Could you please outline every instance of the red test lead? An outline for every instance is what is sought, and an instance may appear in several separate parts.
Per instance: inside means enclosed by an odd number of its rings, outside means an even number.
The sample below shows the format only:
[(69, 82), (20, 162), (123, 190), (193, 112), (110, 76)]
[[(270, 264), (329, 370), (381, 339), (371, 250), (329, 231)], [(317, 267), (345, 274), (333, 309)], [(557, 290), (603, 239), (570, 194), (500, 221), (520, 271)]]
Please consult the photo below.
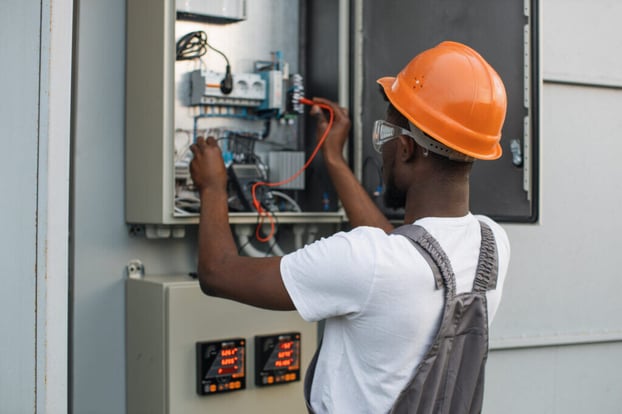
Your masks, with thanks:
[[(262, 207), (260, 202), (256, 197), (256, 188), (259, 186), (276, 187), (284, 185), (294, 180), (305, 170), (306, 170), (313, 160), (326, 139), (332, 127), (334, 119), (334, 111), (328, 104), (317, 103), (312, 100), (302, 97), (299, 101), (300, 103), (311, 106), (317, 105), (321, 108), (326, 109), (329, 113), (329, 119), (327, 127), (312, 153), (304, 165), (297, 172), (287, 179), (277, 182), (255, 182), (251, 188), (251, 192), (253, 201), (253, 205), (256, 209), (260, 217), (255, 233), (256, 239), (261, 242), (267, 242), (274, 236), (275, 226), (273, 216)], [(268, 216), (270, 223), (270, 233), (265, 237), (261, 236), (260, 230), (264, 223), (264, 216)]]

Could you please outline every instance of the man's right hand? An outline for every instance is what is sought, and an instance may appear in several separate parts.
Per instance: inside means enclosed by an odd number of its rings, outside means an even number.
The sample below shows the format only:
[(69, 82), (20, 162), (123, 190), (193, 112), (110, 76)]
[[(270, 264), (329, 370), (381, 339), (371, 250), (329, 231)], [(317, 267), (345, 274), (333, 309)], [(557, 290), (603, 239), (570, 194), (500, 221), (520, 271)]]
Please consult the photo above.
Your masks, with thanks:
[(205, 139), (199, 136), (196, 141), (190, 148), (194, 156), (190, 166), (191, 177), (197, 189), (200, 193), (206, 189), (214, 190), (226, 193), (227, 181), (227, 173), (224, 164), (221, 151), (216, 140), (212, 136)]
[[(326, 162), (343, 161), (343, 150), (349, 134), (351, 123), (349, 116), (348, 111), (345, 107), (341, 107), (336, 103), (326, 99), (317, 97), (313, 99), (313, 103), (328, 105), (334, 110), (334, 118), (332, 127), (327, 138), (322, 147), (323, 156)], [(309, 113), (317, 119), (317, 139), (319, 140), (325, 132), (328, 126), (328, 120), (327, 116), (319, 105), (313, 105)]]
[(325, 163), (333, 185), (344, 208), (350, 222), (353, 227), (364, 225), (377, 227), (389, 232), (394, 228), (378, 208), (354, 175), (345, 158), (343, 152), (350, 131), (351, 123), (347, 109), (340, 106), (336, 103), (323, 98), (313, 98), (315, 104), (309, 113), (317, 119), (317, 140), (321, 138), (328, 127), (328, 119), (319, 104), (329, 106), (334, 112), (334, 118), (332, 127), (322, 147)]

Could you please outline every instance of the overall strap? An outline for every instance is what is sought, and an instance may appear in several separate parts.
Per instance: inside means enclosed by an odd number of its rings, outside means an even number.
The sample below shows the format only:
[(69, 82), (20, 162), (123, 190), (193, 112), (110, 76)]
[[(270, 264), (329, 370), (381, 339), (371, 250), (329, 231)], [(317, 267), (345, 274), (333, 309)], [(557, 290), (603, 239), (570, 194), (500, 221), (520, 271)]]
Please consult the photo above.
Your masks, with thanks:
[(480, 221), (481, 233), (481, 242), (480, 253), (473, 288), (473, 292), (485, 292), (496, 288), (498, 272), (498, 253), (495, 239), (491, 228), (485, 223)]
[(473, 291), (447, 298), (443, 312), (440, 326), (431, 345), (417, 367), (413, 376), (397, 398), (390, 411), (393, 414), (426, 414), (481, 413), (483, 397), (484, 374), (488, 351), (488, 320), (486, 291), (496, 286), (498, 261), (495, 239), (489, 226), (480, 222), (482, 237), (473, 289)]
[(304, 380), (303, 386), (303, 390), (305, 401), (306, 406), (309, 414), (314, 414), (314, 410), (312, 409), (310, 400), (311, 398), (311, 390), (314, 376), (318, 360), (319, 355), (323, 340), (320, 340), (317, 348), (307, 369)]
[(392, 234), (398, 234), (408, 238), (422, 255), (430, 266), (434, 275), (436, 283), (436, 288), (439, 289), (444, 286), (446, 289), (446, 297), (450, 298), (454, 296), (456, 291), (455, 276), (449, 259), (437, 240), (432, 236), (422, 227), (418, 225), (403, 225), (393, 230)]

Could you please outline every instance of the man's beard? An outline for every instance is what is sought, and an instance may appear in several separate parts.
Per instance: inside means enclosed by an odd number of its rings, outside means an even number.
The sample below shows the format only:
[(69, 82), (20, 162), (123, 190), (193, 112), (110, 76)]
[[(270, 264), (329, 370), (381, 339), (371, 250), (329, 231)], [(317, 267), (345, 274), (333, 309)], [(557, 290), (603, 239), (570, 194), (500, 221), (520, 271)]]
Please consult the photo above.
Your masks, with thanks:
[(383, 196), (384, 204), (387, 208), (397, 209), (404, 208), (406, 199), (406, 192), (402, 191), (397, 188), (393, 174), (388, 177)]

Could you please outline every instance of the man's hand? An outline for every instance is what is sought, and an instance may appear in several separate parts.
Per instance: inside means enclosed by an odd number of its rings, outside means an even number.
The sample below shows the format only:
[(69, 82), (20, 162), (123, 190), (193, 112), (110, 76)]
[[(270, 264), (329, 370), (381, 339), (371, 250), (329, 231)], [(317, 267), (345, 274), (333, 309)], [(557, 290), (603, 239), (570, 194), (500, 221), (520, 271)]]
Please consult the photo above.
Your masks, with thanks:
[[(346, 108), (341, 107), (336, 103), (323, 98), (313, 98), (314, 103), (329, 105), (334, 110), (334, 119), (332, 128), (327, 138), (322, 147), (322, 151), (326, 162), (331, 162), (343, 160), (343, 150), (350, 130), (351, 122)], [(309, 113), (317, 119), (317, 139), (320, 139), (328, 126), (328, 118), (319, 105), (313, 105)]]
[(317, 118), (317, 136), (319, 140), (328, 126), (328, 121), (326, 116), (319, 104), (330, 106), (334, 112), (334, 119), (332, 128), (322, 148), (325, 163), (335, 189), (343, 205), (351, 225), (355, 227), (363, 225), (378, 227), (388, 232), (392, 230), (393, 226), (375, 204), (353, 174), (344, 157), (343, 150), (348, 138), (351, 124), (347, 109), (340, 106), (336, 103), (323, 98), (313, 98), (315, 104), (309, 113)]
[(192, 179), (200, 194), (205, 190), (226, 191), (227, 181), (227, 174), (221, 152), (216, 140), (212, 137), (208, 137), (206, 141), (203, 137), (199, 137), (195, 143), (190, 147), (194, 157), (190, 165), (190, 170)]

